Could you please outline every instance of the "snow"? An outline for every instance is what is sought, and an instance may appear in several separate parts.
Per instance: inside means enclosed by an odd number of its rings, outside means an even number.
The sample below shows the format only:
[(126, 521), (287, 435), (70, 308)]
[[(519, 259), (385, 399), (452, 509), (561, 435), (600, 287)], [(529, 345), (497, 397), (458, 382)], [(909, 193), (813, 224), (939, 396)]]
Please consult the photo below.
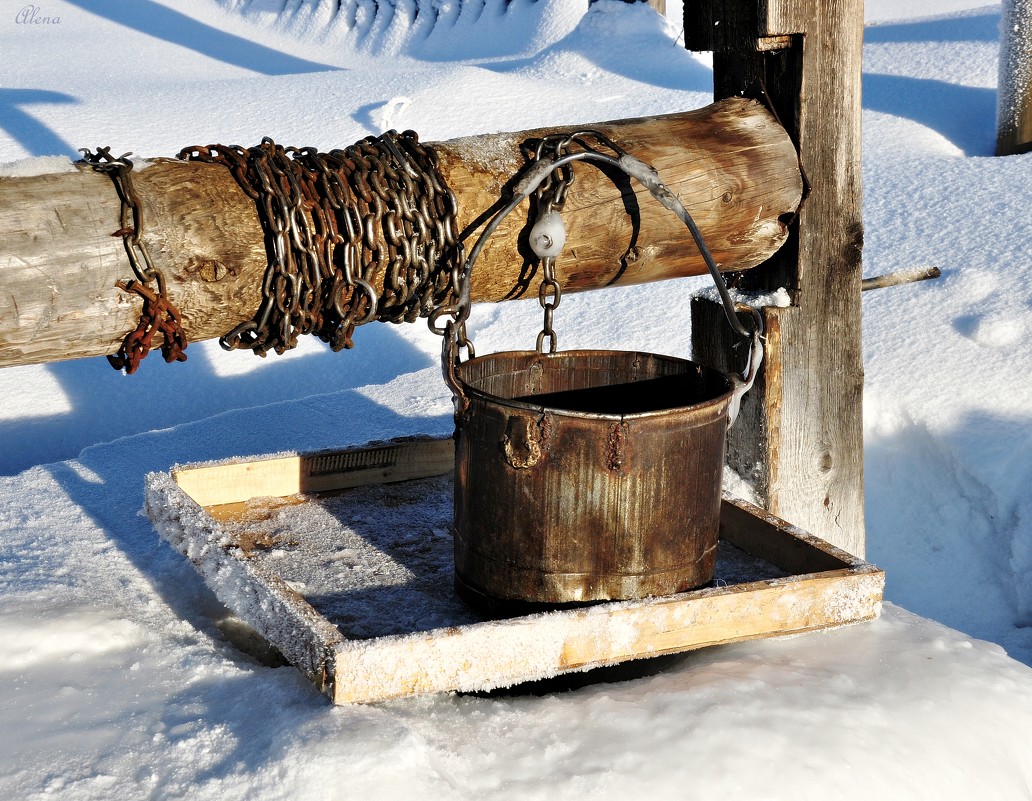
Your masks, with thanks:
[[(944, 273), (937, 281), (864, 293), (867, 556), (887, 571), (887, 605), (878, 621), (819, 634), (713, 648), (497, 696), (439, 695), (361, 707), (331, 708), (298, 671), (262, 665), (226, 640), (226, 614), (190, 564), (159, 538), (141, 510), (145, 474), (185, 463), (256, 454), (323, 449), (416, 433), (448, 434), (452, 409), (438, 370), (439, 341), (421, 325), (362, 327), (354, 351), (333, 355), (313, 341), (280, 358), (223, 353), (215, 343), (193, 343), (186, 364), (168, 366), (153, 356), (130, 378), (97, 359), (0, 370), (0, 675), (0, 797), (16, 799), (225, 799), (646, 797), (1018, 799), (1032, 791), (1032, 466), (1032, 355), (1023, 346), (1032, 332), (1031, 155), (994, 159), (1001, 7), (970, 0), (868, 0), (864, 63), (865, 274), (936, 264)], [(667, 23), (642, 6), (575, 0), (400, 0), (396, 3), (239, 0), (44, 0), (31, 23), (21, 1), (0, 11), (0, 176), (63, 170), (82, 146), (161, 157), (193, 143), (276, 141), (330, 148), (391, 127), (417, 129), (424, 140), (684, 110), (709, 102), (708, 58), (682, 52), (676, 2)], [(697, 292), (706, 282), (694, 280), (569, 296), (556, 316), (562, 345), (685, 352), (685, 320), (659, 314), (671, 292)], [(530, 344), (541, 312), (532, 302), (476, 307), (470, 324), (480, 353)]]
[(0, 177), (8, 178), (15, 177), (30, 177), (49, 174), (76, 171), (74, 165), (68, 158), (60, 156), (40, 156), (32, 158), (24, 158), (10, 162), (0, 163)]

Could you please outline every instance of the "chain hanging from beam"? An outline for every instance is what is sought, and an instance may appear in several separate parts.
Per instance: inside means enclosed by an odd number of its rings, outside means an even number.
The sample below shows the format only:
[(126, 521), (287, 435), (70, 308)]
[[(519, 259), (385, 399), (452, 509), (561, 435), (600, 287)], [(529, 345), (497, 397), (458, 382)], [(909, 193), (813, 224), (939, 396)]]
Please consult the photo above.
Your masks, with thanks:
[[(128, 293), (140, 296), (143, 300), (143, 306), (137, 327), (125, 336), (117, 354), (108, 356), (109, 363), (117, 370), (124, 370), (126, 374), (133, 374), (150, 351), (155, 334), (162, 334), (161, 351), (166, 362), (187, 361), (185, 352), (188, 342), (181, 323), (181, 314), (168, 297), (164, 275), (153, 264), (147, 245), (142, 239), (144, 224), (143, 208), (132, 178), (133, 163), (128, 157), (130, 152), (118, 157), (111, 156), (110, 147), (99, 147), (96, 153), (82, 148), (83, 161), (96, 171), (107, 174), (114, 184), (121, 204), (120, 209), (119, 228), (112, 235), (122, 237), (126, 254), (136, 278), (128, 281), (118, 281), (116, 287)], [(148, 286), (153, 282), (156, 286), (156, 292)]]
[(354, 327), (373, 320), (395, 322), (412, 321), (454, 301), (465, 257), (457, 226), (457, 204), (438, 167), (436, 152), (419, 142), (415, 132), (391, 132), (322, 154), (314, 148), (285, 148), (266, 137), (255, 147), (215, 145), (188, 147), (178, 155), (182, 159), (226, 165), (244, 192), (255, 202), (265, 236), (268, 264), (263, 280), (261, 305), (252, 319), (241, 323), (219, 340), (225, 349), (245, 348), (263, 356), (270, 350), (281, 353), (296, 346), (299, 335), (312, 333), (330, 344), (333, 351), (353, 347)]

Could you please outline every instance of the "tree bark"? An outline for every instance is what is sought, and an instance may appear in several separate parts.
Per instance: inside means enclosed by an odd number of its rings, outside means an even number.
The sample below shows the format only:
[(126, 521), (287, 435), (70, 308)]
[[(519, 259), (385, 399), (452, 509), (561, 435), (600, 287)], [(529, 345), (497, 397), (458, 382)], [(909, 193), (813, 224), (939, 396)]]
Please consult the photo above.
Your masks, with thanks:
[[(81, 164), (75, 171), (29, 177), (0, 179), (0, 367), (113, 353), (139, 319), (141, 301), (114, 286), (133, 275), (118, 232), (120, 203), (111, 179)], [(788, 235), (784, 219), (796, 211), (803, 190), (797, 155), (789, 136), (759, 103), (733, 97), (700, 110), (675, 115), (593, 124), (631, 153), (652, 164), (693, 215), (722, 270), (742, 270), (760, 263), (780, 247)], [(169, 297), (182, 313), (184, 330), (190, 342), (219, 337), (255, 313), (268, 260), (256, 207), (222, 165), (159, 159), (134, 169), (134, 181), (144, 212), (143, 237), (156, 267), (166, 276)], [(577, 163), (576, 178), (563, 214), (568, 231), (566, 247), (557, 264), (557, 277), (567, 292), (705, 273), (705, 265), (680, 220), (657, 204), (641, 186), (617, 181), (590, 164)], [(474, 224), (501, 196), (503, 186), (524, 163), (520, 143), (557, 129), (464, 138), (435, 144), (442, 173), (458, 199), (460, 230), (475, 238)], [(527, 215), (515, 212), (505, 220), (479, 257), (471, 282), (473, 301), (498, 301), (537, 293), (537, 277), (523, 276), (518, 243)]]

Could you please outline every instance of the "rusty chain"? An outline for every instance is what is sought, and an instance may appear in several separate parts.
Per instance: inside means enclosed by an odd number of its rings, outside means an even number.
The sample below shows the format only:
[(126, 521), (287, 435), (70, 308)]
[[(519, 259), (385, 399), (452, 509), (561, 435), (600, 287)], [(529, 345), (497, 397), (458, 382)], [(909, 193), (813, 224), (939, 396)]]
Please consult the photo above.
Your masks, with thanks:
[(219, 340), (226, 349), (247, 348), (263, 356), (271, 349), (280, 354), (296, 345), (298, 335), (314, 333), (336, 350), (353, 347), (354, 328), (375, 319), (393, 322), (412, 321), (456, 300), (465, 262), (457, 221), (457, 202), (439, 170), (436, 152), (419, 142), (416, 133), (390, 131), (379, 137), (369, 137), (354, 145), (322, 154), (314, 148), (284, 148), (267, 137), (255, 147), (214, 145), (185, 148), (179, 158), (225, 165), (256, 205), (265, 234), (268, 263), (263, 279), (262, 303), (252, 319), (241, 323)]
[[(537, 339), (536, 349), (542, 353), (547, 339), (549, 352), (556, 352), (558, 343), (553, 324), (555, 309), (561, 304), (562, 290), (555, 273), (556, 258), (565, 243), (565, 231), (560, 216), (570, 188), (574, 182), (574, 173), (569, 162), (550, 170), (550, 165), (567, 151), (586, 132), (577, 132), (570, 134), (557, 134), (544, 137), (526, 155), (530, 163), (521, 183), (532, 180), (534, 188), (521, 193), (518, 184), (513, 190), (515, 196), (506, 207), (496, 214), (481, 233), (468, 262), (453, 262), (451, 273), (454, 299), (452, 303), (440, 306), (430, 314), (429, 325), (431, 331), (444, 337), (445, 364), (455, 362), (460, 352), (466, 350), (468, 358), (475, 358), (475, 349), (467, 334), (466, 324), (470, 311), (469, 269), (483, 245), (503, 218), (528, 196), (533, 196), (530, 218), (533, 224), (530, 234), (531, 247), (541, 266), (542, 278), (538, 294), (539, 303), (543, 311), (543, 325)], [(535, 172), (542, 173), (531, 179)]]
[[(536, 351), (544, 353), (546, 340), (549, 353), (557, 352), (558, 340), (553, 324), (555, 309), (561, 304), (562, 292), (555, 271), (556, 258), (565, 241), (565, 231), (559, 216), (574, 180), (574, 175), (571, 164), (566, 164), (550, 172), (534, 191), (533, 226), (530, 233), (531, 247), (539, 258), (542, 270), (542, 278), (539, 288), (538, 299), (543, 312), (543, 325), (536, 342)], [(556, 160), (566, 153), (577, 135), (557, 134), (543, 137), (534, 148), (533, 157), (535, 161)]]
[[(144, 228), (144, 211), (132, 177), (133, 163), (128, 157), (132, 153), (126, 153), (118, 157), (111, 156), (110, 147), (99, 147), (95, 153), (88, 149), (82, 149), (83, 157), (82, 161), (96, 171), (107, 174), (113, 182), (120, 201), (119, 228), (112, 235), (122, 237), (125, 251), (137, 280), (118, 281), (115, 286), (128, 293), (140, 296), (143, 300), (143, 307), (137, 328), (127, 334), (116, 355), (108, 356), (109, 363), (116, 369), (133, 374), (150, 351), (154, 336), (160, 332), (163, 338), (161, 349), (166, 362), (185, 361), (188, 341), (182, 327), (181, 314), (168, 298), (164, 276), (154, 265), (146, 244), (142, 239)], [(157, 293), (148, 287), (153, 281), (157, 287)]]
[(159, 279), (159, 290), (157, 294), (145, 284), (135, 280), (119, 281), (116, 285), (125, 292), (139, 295), (143, 300), (144, 306), (137, 328), (126, 336), (118, 353), (107, 358), (113, 367), (131, 374), (136, 370), (140, 362), (150, 351), (154, 336), (159, 333), (163, 336), (161, 351), (166, 362), (185, 361), (187, 357), (183, 351), (188, 345), (180, 323), (178, 311), (169, 302), (163, 288), (165, 283)]

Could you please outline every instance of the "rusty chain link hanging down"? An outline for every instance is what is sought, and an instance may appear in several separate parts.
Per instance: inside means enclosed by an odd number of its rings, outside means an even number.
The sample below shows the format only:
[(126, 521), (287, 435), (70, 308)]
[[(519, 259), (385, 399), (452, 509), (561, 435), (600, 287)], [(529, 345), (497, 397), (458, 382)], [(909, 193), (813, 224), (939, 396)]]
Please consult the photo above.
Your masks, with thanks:
[(457, 203), (438, 168), (436, 152), (419, 143), (416, 133), (391, 131), (375, 138), (369, 137), (352, 146), (322, 154), (313, 148), (284, 148), (267, 137), (255, 147), (214, 145), (186, 148), (178, 155), (184, 159), (226, 165), (244, 192), (255, 201), (265, 235), (268, 263), (262, 286), (262, 303), (253, 318), (240, 324), (219, 340), (225, 349), (247, 348), (263, 356), (270, 350), (281, 353), (296, 346), (298, 335), (312, 333), (329, 343), (334, 351), (353, 346), (354, 327), (375, 319), (389, 322), (413, 321), (456, 297), (464, 258), (457, 224)]
[[(107, 358), (114, 368), (132, 375), (149, 352), (155, 335), (160, 333), (163, 338), (161, 349), (166, 362), (185, 361), (187, 342), (181, 323), (181, 314), (168, 298), (164, 276), (153, 264), (146, 245), (141, 238), (144, 227), (143, 209), (132, 179), (133, 164), (128, 158), (130, 152), (116, 158), (110, 154), (110, 147), (99, 147), (96, 153), (83, 148), (83, 161), (96, 171), (107, 174), (114, 184), (121, 203), (120, 214), (120, 228), (111, 235), (122, 237), (125, 250), (136, 279), (117, 282), (116, 286), (127, 293), (139, 295), (143, 300), (143, 307), (137, 327), (124, 338), (117, 354)], [(150, 288), (151, 281), (156, 284), (157, 292)]]
[[(539, 288), (539, 302), (543, 310), (543, 325), (537, 339), (536, 348), (538, 352), (545, 352), (545, 342), (548, 341), (548, 352), (555, 353), (559, 343), (553, 325), (555, 309), (560, 305), (562, 297), (561, 287), (555, 275), (556, 260), (565, 243), (565, 227), (560, 216), (570, 188), (574, 181), (572, 166), (568, 163), (547, 175), (534, 192), (533, 226), (529, 235), (533, 252), (539, 257), (542, 270), (542, 278)], [(539, 141), (534, 151), (534, 160), (540, 163), (543, 158), (556, 159), (567, 150), (574, 137), (563, 135), (545, 136)]]

